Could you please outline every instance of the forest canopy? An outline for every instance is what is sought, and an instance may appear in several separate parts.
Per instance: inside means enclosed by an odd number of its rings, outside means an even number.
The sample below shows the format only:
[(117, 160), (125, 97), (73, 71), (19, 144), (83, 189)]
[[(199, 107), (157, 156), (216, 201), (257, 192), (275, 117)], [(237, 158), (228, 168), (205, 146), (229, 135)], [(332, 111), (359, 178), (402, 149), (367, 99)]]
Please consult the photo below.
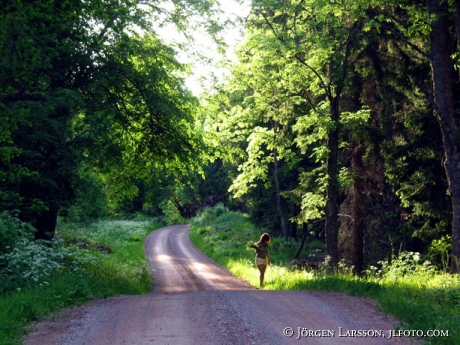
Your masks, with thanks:
[[(174, 50), (162, 43), (151, 28), (154, 18), (149, 12), (155, 11), (155, 3), (139, 6), (137, 1), (56, 1), (31, 2), (11, 0), (4, 3), (0, 14), (2, 59), (0, 90), (2, 122), (0, 160), (1, 195), (3, 209), (19, 210), (22, 219), (31, 223), (37, 229), (36, 238), (52, 238), (58, 212), (73, 204), (82, 186), (97, 185), (99, 180), (117, 191), (117, 199), (132, 194), (136, 188), (134, 182), (150, 174), (151, 170), (180, 168), (188, 164), (201, 145), (199, 137), (193, 128), (198, 102), (184, 86), (183, 80), (188, 69), (176, 61)], [(183, 19), (177, 18), (177, 25), (183, 25)]]
[[(280, 231), (285, 238), (307, 235), (312, 240), (322, 238), (326, 245), (326, 253), (334, 266), (341, 259), (349, 261), (359, 273), (366, 263), (374, 262), (399, 250), (420, 251), (433, 257), (446, 256), (446, 248), (453, 248), (452, 271), (458, 271), (457, 258), (460, 253), (457, 192), (458, 166), (459, 73), (458, 69), (459, 5), (442, 1), (413, 2), (311, 1), (281, 1), (259, 0), (252, 2), (252, 10), (246, 22), (245, 39), (238, 51), (239, 62), (232, 66), (232, 76), (209, 101), (211, 137), (217, 153), (230, 167), (231, 181), (230, 191), (249, 205), (249, 213), (260, 223)], [(315, 225), (315, 232), (308, 231), (309, 226)]]
[(302, 0), (288, 1), (252, 0), (250, 15), (244, 19), (244, 39), (237, 50), (238, 62), (229, 65), (231, 76), (198, 99), (184, 86), (190, 67), (178, 62), (176, 49), (164, 43), (154, 29), (169, 21), (188, 35), (193, 25), (202, 25), (216, 42), (222, 44), (220, 33), (227, 23), (216, 20), (223, 11), (217, 2), (176, 0), (167, 3), (159, 1), (103, 0), (29, 1), (5, 0), (0, 11), (0, 117), (0, 210), (13, 212), (36, 229), (35, 239), (52, 239), (58, 217), (79, 222), (118, 213), (145, 212), (179, 222), (194, 216), (199, 209), (221, 202), (230, 208), (248, 213), (256, 224), (287, 241), (305, 239), (325, 243), (325, 252), (334, 266), (343, 258), (361, 272), (366, 265), (400, 250), (420, 251), (438, 264), (450, 258), (450, 271), (457, 272), (460, 255), (460, 216), (459, 81), (460, 3), (443, 1), (407, 2)]

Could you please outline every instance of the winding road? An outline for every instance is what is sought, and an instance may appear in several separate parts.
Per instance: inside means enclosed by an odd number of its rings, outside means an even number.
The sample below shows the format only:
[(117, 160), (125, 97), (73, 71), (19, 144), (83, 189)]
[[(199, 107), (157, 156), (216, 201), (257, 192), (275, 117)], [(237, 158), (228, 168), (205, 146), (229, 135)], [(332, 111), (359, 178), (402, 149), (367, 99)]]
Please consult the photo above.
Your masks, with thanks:
[(235, 277), (204, 255), (191, 244), (188, 238), (189, 225), (166, 226), (153, 232), (145, 241), (145, 250), (156, 282), (150, 294), (135, 296), (121, 296), (90, 302), (81, 307), (68, 309), (53, 321), (43, 321), (35, 325), (35, 330), (24, 339), (24, 344), (55, 345), (144, 345), (148, 344), (195, 345), (227, 345), (338, 344), (416, 344), (416, 338), (391, 337), (391, 331), (396, 325), (396, 320), (377, 311), (375, 301), (329, 292), (268, 291), (256, 289)]

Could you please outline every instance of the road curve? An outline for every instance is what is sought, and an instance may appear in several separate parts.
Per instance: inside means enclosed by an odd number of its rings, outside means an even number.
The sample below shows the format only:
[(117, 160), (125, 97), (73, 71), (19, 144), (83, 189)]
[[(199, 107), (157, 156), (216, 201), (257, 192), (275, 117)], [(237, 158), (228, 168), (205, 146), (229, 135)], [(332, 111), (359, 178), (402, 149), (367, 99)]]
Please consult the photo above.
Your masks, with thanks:
[(122, 345), (168, 344), (175, 345), (272, 345), (295, 344), (354, 344), (373, 345), (408, 344), (417, 343), (413, 338), (390, 338), (390, 331), (397, 324), (394, 319), (376, 311), (376, 303), (371, 300), (334, 293), (320, 292), (273, 291), (257, 290), (237, 278), (205, 256), (192, 245), (188, 238), (189, 225), (166, 226), (153, 232), (145, 241), (145, 251), (155, 278), (155, 284), (150, 294), (137, 296), (119, 296), (88, 303), (82, 307), (70, 309), (54, 321), (44, 321), (35, 325), (36, 329), (25, 338), (24, 345)]
[(248, 284), (231, 276), (229, 272), (204, 255), (195, 247), (190, 242), (188, 236), (189, 226), (177, 225), (163, 228), (153, 232), (145, 241), (145, 251), (155, 278), (154, 293), (197, 292), (195, 291), (220, 290), (246, 290), (250, 288)]

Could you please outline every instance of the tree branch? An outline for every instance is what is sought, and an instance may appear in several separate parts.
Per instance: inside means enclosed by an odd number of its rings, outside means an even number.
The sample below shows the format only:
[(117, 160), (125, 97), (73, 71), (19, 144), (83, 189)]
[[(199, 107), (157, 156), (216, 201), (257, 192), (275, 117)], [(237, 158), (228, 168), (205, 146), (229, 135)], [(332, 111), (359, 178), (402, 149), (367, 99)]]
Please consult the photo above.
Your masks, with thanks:
[(382, 27), (390, 32), (400, 41), (404, 43), (410, 47), (422, 56), (430, 60), (430, 55), (425, 52), (419, 47), (411, 42), (405, 37), (403, 33), (400, 32), (394, 25), (390, 25), (387, 23), (383, 23), (379, 21), (375, 18), (374, 20), (379, 23)]

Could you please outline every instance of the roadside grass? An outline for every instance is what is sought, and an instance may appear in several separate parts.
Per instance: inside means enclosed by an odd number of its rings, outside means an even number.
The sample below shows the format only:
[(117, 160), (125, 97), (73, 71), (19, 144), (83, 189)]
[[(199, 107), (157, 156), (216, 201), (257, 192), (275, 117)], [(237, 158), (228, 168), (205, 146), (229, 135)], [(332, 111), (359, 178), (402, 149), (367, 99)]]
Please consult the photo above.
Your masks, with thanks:
[(151, 288), (152, 282), (144, 252), (143, 244), (144, 240), (152, 231), (161, 227), (163, 223), (150, 219), (143, 220), (102, 220), (92, 223), (85, 227), (66, 226), (62, 226), (56, 236), (61, 236), (67, 241), (83, 248), (88, 247), (94, 255), (98, 258), (96, 267), (87, 267), (88, 271), (92, 272), (92, 270), (103, 272), (104, 277), (116, 277), (124, 294), (143, 293), (147, 293)]
[[(460, 344), (460, 281), (458, 275), (452, 275), (438, 271), (431, 265), (422, 261), (417, 253), (404, 252), (394, 257), (391, 264), (380, 262), (378, 266), (370, 266), (362, 277), (355, 276), (343, 263), (333, 272), (321, 266), (318, 270), (303, 269), (289, 269), (286, 264), (293, 258), (299, 245), (293, 242), (285, 243), (283, 239), (276, 238), (271, 240), (271, 263), (266, 272), (264, 290), (306, 290), (335, 291), (351, 295), (372, 298), (379, 302), (381, 311), (395, 316), (401, 323), (400, 329), (408, 332), (412, 330), (418, 334), (434, 330), (438, 332), (436, 336), (422, 338), (425, 344), (447, 344), (456, 345)], [(213, 209), (209, 209), (193, 219), (189, 236), (193, 244), (218, 263), (226, 267), (234, 274), (244, 279), (254, 286), (258, 286), (258, 271), (254, 263), (254, 252), (246, 249), (247, 241), (256, 242), (264, 230), (256, 229), (243, 214), (230, 212), (221, 205)]]
[[(44, 317), (54, 317), (61, 308), (80, 305), (89, 300), (98, 299), (121, 294), (144, 294), (151, 290), (152, 280), (144, 253), (143, 243), (148, 234), (165, 225), (154, 219), (146, 218), (128, 221), (118, 220), (102, 220), (86, 225), (67, 223), (60, 224), (56, 233), (58, 240), (39, 249), (49, 254), (35, 257), (34, 261), (39, 261), (39, 265), (27, 268), (46, 271), (48, 264), (50, 273), (44, 276), (33, 272), (24, 273), (32, 278), (22, 281), (19, 276), (16, 282), (11, 283), (8, 290), (3, 289), (0, 295), (0, 345), (21, 344), (21, 338), (30, 323)], [(0, 274), (0, 278), (15, 278), (10, 271), (8, 276)], [(57, 264), (56, 257), (63, 261)], [(22, 258), (25, 262), (31, 258)], [(51, 250), (54, 256), (49, 255)]]

